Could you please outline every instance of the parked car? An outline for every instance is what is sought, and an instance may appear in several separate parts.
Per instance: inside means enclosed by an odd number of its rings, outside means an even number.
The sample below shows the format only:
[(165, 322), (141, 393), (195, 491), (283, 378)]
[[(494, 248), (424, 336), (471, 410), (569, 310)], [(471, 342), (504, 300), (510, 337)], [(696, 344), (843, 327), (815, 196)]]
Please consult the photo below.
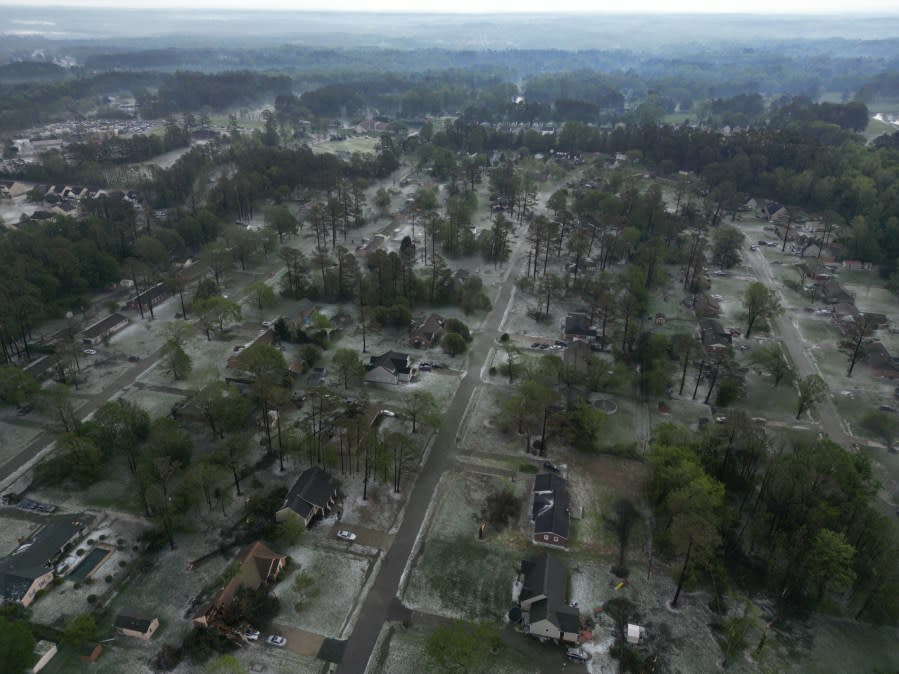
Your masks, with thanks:
[(429, 371), (433, 368), (429, 362), (424, 362), (419, 364), (419, 370), (422, 371)]
[(445, 363), (441, 363), (437, 362), (439, 363), (432, 363), (431, 365), (433, 369), (445, 369), (446, 367)]
[(91, 348), (87, 348), (83, 350), (83, 353), (87, 355), (96, 355), (97, 351)]
[(570, 660), (581, 662), (585, 662), (589, 660), (591, 656), (582, 648), (569, 648), (566, 652), (566, 657)]
[(550, 471), (558, 473), (560, 471), (559, 467), (554, 464), (554, 463), (547, 461), (546, 460), (543, 464), (543, 468)]
[(350, 541), (350, 542), (355, 541), (357, 537), (356, 534), (346, 530), (339, 530), (336, 535), (339, 538), (343, 540)]
[(257, 641), (260, 635), (259, 631), (252, 628), (252, 627), (248, 626), (244, 632), (244, 637), (249, 641)]
[(379, 414), (386, 417), (397, 417), (396, 413), (390, 410), (385, 409), (381, 409), (383, 410), (380, 410)]
[(756, 245), (751, 245), (750, 248), (751, 251), (756, 251), (758, 250), (758, 246)]
[(286, 644), (286, 640), (283, 636), (277, 635), (269, 635), (265, 640), (268, 645), (279, 647), (284, 647)]

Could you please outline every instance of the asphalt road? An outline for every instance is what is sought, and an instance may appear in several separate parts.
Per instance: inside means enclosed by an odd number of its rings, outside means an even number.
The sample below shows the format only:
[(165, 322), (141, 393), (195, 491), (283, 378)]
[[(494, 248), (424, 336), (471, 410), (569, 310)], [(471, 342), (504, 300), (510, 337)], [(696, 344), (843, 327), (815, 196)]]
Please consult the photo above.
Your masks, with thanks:
[[(453, 399), (445, 414), (427, 460), (414, 486), (406, 506), (405, 516), (375, 580), (364, 602), (353, 631), (348, 640), (338, 672), (342, 674), (363, 674), (372, 653), (382, 626), (389, 621), (389, 608), (397, 593), (400, 581), (441, 476), (453, 463), (467, 407), (481, 381), (481, 372), (498, 335), (499, 329), (511, 300), (515, 281), (514, 275), (509, 273), (502, 286), (498, 297), (480, 332), (475, 335), (470, 351), (467, 370)], [(520, 260), (520, 244), (506, 269), (517, 270)]]
[[(805, 343), (791, 317), (794, 313), (788, 305), (780, 289), (780, 284), (774, 279), (769, 262), (761, 251), (750, 251), (748, 240), (744, 247), (744, 254), (761, 282), (778, 294), (785, 309), (784, 313), (777, 317), (774, 322), (775, 330), (791, 359), (798, 377), (803, 378), (813, 374), (821, 374), (805, 350)], [(831, 440), (848, 449), (854, 443), (854, 439), (845, 430), (829, 394), (815, 409), (815, 415), (822, 429)]]

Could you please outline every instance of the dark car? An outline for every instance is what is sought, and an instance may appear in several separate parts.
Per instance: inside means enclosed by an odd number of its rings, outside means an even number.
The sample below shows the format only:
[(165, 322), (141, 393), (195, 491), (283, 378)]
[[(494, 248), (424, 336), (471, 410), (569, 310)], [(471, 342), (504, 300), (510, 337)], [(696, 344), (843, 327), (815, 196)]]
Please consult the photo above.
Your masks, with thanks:
[(547, 461), (543, 463), (543, 468), (550, 471), (558, 473), (560, 470), (556, 465), (551, 462)]

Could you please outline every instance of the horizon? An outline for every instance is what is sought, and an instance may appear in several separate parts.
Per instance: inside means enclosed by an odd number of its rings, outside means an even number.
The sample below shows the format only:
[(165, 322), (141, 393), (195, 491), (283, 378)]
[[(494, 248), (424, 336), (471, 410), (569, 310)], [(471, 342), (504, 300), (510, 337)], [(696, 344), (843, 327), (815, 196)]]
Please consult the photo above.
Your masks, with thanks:
[(100, 9), (118, 11), (133, 11), (174, 10), (188, 12), (230, 12), (240, 13), (279, 12), (295, 14), (340, 14), (430, 16), (517, 16), (540, 15), (577, 16), (758, 16), (772, 15), (781, 17), (796, 16), (833, 17), (846, 16), (861, 17), (898, 16), (899, 8), (893, 0), (861, 0), (855, 3), (847, 3), (843, 0), (794, 0), (783, 2), (760, 0), (748, 8), (741, 2), (722, 3), (705, 0), (688, 0), (673, 7), (656, 0), (636, 0), (626, 9), (604, 7), (582, 0), (561, 0), (548, 9), (546, 3), (529, 0), (489, 0), (482, 2), (463, 0), (429, 9), (405, 0), (384, 0), (379, 10), (372, 10), (368, 4), (357, 0), (337, 0), (324, 7), (317, 0), (300, 6), (288, 0), (262, 0), (250, 9), (240, 0), (160, 0), (133, 0), (123, 3), (112, 0), (42, 0), (32, 3), (0, 0), (0, 7), (25, 10), (54, 9)]

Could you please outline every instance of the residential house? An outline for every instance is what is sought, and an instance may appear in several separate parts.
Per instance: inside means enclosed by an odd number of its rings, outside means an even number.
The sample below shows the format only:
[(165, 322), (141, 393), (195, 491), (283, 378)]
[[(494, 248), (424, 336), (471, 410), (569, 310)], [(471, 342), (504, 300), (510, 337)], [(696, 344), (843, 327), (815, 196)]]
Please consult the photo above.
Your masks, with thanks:
[(276, 520), (280, 522), (290, 517), (298, 518), (307, 528), (316, 517), (324, 517), (329, 513), (337, 498), (337, 489), (331, 474), (319, 466), (313, 466), (302, 473), (289, 491), (282, 506), (276, 513)]
[(257, 590), (265, 584), (274, 582), (287, 564), (287, 556), (276, 553), (258, 540), (244, 549), (236, 560), (237, 570), (228, 582), (206, 607), (193, 621), (196, 626), (207, 627), (215, 621), (223, 610), (228, 608), (242, 589)]
[(701, 318), (699, 322), (700, 338), (702, 343), (707, 349), (725, 346), (730, 346), (732, 343), (732, 335), (722, 327), (719, 321), (711, 318)]
[(302, 298), (298, 303), (297, 311), (294, 314), (293, 319), (296, 329), (305, 330), (311, 327), (313, 323), (313, 316), (319, 307), (307, 298)]
[(406, 383), (412, 380), (413, 371), (410, 354), (390, 351), (378, 356), (372, 356), (364, 378), (365, 382), (393, 384)]
[(563, 338), (567, 341), (584, 341), (590, 343), (596, 342), (598, 332), (586, 314), (581, 312), (572, 312), (567, 315), (562, 326), (562, 332)]
[(39, 640), (35, 645), (33, 655), (36, 660), (30, 670), (31, 674), (36, 674), (44, 668), (57, 653), (58, 649), (55, 643), (45, 640)]
[(832, 304), (843, 303), (854, 303), (854, 297), (841, 285), (837, 279), (830, 278), (822, 282), (816, 284), (817, 290), (826, 303)]
[(833, 318), (838, 327), (843, 331), (847, 330), (857, 319), (861, 314), (852, 302), (840, 302), (831, 306), (831, 313)]
[(430, 348), (437, 344), (442, 336), (445, 322), (444, 318), (438, 314), (434, 313), (425, 318), (418, 326), (414, 328), (409, 340), (410, 345), (417, 348)]
[(123, 614), (119, 614), (114, 625), (117, 632), (122, 635), (145, 640), (150, 640), (159, 627), (159, 623), (158, 618), (149, 619), (136, 617)]
[(859, 260), (843, 260), (841, 263), (842, 268), (857, 271), (872, 271), (874, 267), (871, 262), (863, 262)]
[(577, 644), (580, 640), (581, 621), (578, 609), (570, 606), (567, 600), (567, 569), (562, 561), (550, 553), (545, 553), (532, 560), (523, 560), (519, 581), (522, 585), (518, 601), (522, 612), (523, 629), (528, 633), (542, 639), (550, 638), (562, 642)]
[(128, 308), (134, 310), (139, 308), (139, 304), (145, 309), (159, 305), (171, 296), (171, 289), (166, 283), (160, 282), (153, 286), (142, 291), (128, 301)]
[[(243, 344), (235, 348), (237, 355), (230, 356), (227, 361), (227, 368), (233, 370), (244, 370), (244, 355), (248, 349), (256, 344), (262, 344), (271, 345), (275, 342), (276, 336), (272, 328), (266, 328), (257, 332), (253, 338)], [(249, 384), (253, 381), (252, 375), (250, 375)], [(243, 381), (239, 379), (235, 381)]]
[(570, 518), (570, 496), (568, 492), (566, 480), (560, 476), (552, 473), (545, 473), (536, 475), (532, 496), (531, 513), (532, 529), (532, 542), (541, 545), (566, 549), (569, 538)]
[(11, 180), (0, 180), (0, 196), (14, 198), (26, 193), (30, 190), (26, 184), (19, 181)]
[(21, 543), (19, 547), (0, 561), (0, 603), (10, 603), (17, 602), (27, 607), (33, 602), (37, 593), (48, 586), (54, 577), (54, 566), (65, 547), (81, 533), (83, 526), (79, 521), (66, 519), (48, 523), (34, 534)]
[(327, 369), (324, 367), (313, 367), (306, 379), (307, 386), (314, 387), (323, 385), (325, 383), (325, 379), (327, 375)]
[(890, 354), (886, 347), (880, 342), (871, 341), (865, 343), (863, 347), (864, 361), (867, 366), (871, 368), (875, 376), (890, 379), (895, 379), (899, 378), (899, 360)]
[(125, 328), (129, 324), (129, 319), (121, 314), (114, 313), (85, 328), (82, 333), (82, 341), (85, 345), (94, 346), (102, 342), (114, 334)]
[(695, 313), (700, 319), (705, 318), (714, 318), (720, 315), (720, 304), (707, 293), (702, 292), (693, 296), (692, 302), (688, 306), (692, 307)]

